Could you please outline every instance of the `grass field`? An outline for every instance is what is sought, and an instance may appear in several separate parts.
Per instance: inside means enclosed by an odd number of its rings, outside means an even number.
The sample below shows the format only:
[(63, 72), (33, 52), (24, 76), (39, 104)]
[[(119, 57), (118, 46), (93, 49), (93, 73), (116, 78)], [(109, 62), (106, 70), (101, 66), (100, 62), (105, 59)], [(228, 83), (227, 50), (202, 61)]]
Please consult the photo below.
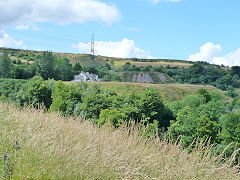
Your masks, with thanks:
[[(12, 172), (12, 179), (175, 179), (239, 179), (239, 168), (231, 163), (234, 157), (226, 161), (222, 161), (224, 155), (216, 156), (211, 156), (212, 150), (211, 146), (203, 146), (200, 142), (191, 153), (187, 153), (182, 147), (180, 143), (173, 143), (166, 140), (155, 137), (147, 139), (140, 135), (138, 127), (130, 127), (123, 126), (116, 130), (110, 127), (103, 128), (101, 129), (89, 121), (82, 121), (81, 119), (65, 118), (57, 114), (50, 114), (46, 113), (42, 110), (36, 110), (28, 108), (18, 109), (11, 105), (0, 103), (0, 128), (1, 132), (0, 141), (0, 153), (4, 154), (0, 160), (0, 174), (2, 179), (6, 179), (10, 177), (9, 172)], [(16, 139), (21, 147), (15, 150)]]
[(192, 66), (192, 64), (191, 63), (187, 63), (186, 61), (186, 63), (173, 61), (174, 62), (169, 61), (165, 61), (151, 62), (139, 62), (128, 60), (123, 60), (121, 61), (114, 61), (115, 65), (115, 67), (122, 67), (126, 62), (130, 62), (133, 66), (134, 65), (138, 67), (143, 66), (167, 66), (176, 67), (174, 66), (182, 67), (186, 68)]

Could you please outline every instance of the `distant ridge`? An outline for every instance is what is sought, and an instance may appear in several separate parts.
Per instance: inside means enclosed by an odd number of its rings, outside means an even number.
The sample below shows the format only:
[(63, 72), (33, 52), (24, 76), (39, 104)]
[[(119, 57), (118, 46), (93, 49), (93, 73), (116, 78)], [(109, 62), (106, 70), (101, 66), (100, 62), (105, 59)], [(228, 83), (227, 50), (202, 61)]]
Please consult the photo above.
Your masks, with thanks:
[[(163, 61), (170, 62), (168, 61), (175, 62), (190, 63), (190, 61), (179, 59), (169, 59), (161, 58), (157, 59), (149, 58), (151, 59), (145, 58), (128, 58), (112, 57), (97, 55), (96, 56), (97, 58), (101, 60), (106, 60), (106, 59), (110, 60), (119, 61), (127, 61), (129, 60), (134, 61), (138, 60), (140, 62), (158, 62)], [(10, 48), (0, 47), (0, 50), (5, 50), (17, 52), (19, 53), (24, 52), (42, 53), (45, 50), (32, 50), (26, 49)], [(56, 55), (69, 56), (89, 56), (90, 54), (73, 53), (67, 52), (54, 52), (52, 53)]]

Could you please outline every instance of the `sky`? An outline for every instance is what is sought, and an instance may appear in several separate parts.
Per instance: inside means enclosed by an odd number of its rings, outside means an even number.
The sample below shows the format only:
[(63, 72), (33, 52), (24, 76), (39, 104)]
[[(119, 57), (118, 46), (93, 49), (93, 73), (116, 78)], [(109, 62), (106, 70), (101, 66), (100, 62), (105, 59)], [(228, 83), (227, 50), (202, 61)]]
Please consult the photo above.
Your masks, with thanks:
[(92, 34), (94, 34), (95, 40), (95, 53), (99, 55), (114, 57), (145, 58), (157, 58), (180, 59), (194, 61), (206, 61), (210, 63), (228, 65), (226, 66), (240, 65), (240, 13), (239, 9), (240, 5), (240, 0), (50, 0), (0, 0), (0, 47), (5, 47), (35, 50), (47, 50), (57, 52), (82, 53), (89, 53)]

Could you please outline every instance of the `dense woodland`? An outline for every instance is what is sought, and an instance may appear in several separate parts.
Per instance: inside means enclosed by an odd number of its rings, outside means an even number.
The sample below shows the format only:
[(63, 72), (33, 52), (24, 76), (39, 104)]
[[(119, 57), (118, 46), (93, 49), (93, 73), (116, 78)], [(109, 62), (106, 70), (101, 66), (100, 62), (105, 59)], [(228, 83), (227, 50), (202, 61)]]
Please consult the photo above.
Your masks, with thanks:
[[(188, 148), (195, 139), (208, 140), (218, 149), (222, 150), (232, 142), (229, 154), (236, 148), (239, 148), (240, 134), (240, 110), (240, 100), (239, 96), (234, 89), (240, 87), (240, 67), (237, 66), (227, 69), (199, 62), (188, 68), (170, 67), (154, 67), (150, 66), (144, 67), (136, 67), (127, 62), (122, 68), (114, 69), (114, 62), (101, 67), (84, 67), (77, 63), (73, 66), (68, 59), (55, 56), (50, 52), (45, 52), (41, 55), (32, 57), (33, 63), (26, 63), (19, 61), (11, 61), (7, 51), (0, 56), (0, 74), (2, 78), (0, 81), (0, 97), (1, 101), (10, 102), (16, 104), (19, 108), (28, 105), (35, 108), (43, 107), (49, 112), (58, 111), (64, 116), (80, 117), (83, 119), (91, 120), (100, 126), (112, 125), (117, 128), (123, 123), (131, 124), (136, 123), (140, 124), (142, 129), (150, 135), (157, 132), (161, 136), (169, 132), (176, 140), (180, 135), (185, 148)], [(227, 99), (217, 92), (201, 89), (194, 95), (185, 96), (181, 101), (175, 101), (163, 102), (160, 93), (152, 88), (147, 88), (140, 93), (133, 92), (121, 93), (111, 90), (103, 90), (97, 84), (77, 83), (67, 84), (62, 81), (71, 81), (74, 75), (83, 70), (98, 74), (106, 81), (122, 81), (116, 72), (129, 71), (150, 71), (166, 73), (176, 81), (180, 83), (207, 84), (213, 85), (223, 90), (227, 90), (226, 94), (234, 100)]]

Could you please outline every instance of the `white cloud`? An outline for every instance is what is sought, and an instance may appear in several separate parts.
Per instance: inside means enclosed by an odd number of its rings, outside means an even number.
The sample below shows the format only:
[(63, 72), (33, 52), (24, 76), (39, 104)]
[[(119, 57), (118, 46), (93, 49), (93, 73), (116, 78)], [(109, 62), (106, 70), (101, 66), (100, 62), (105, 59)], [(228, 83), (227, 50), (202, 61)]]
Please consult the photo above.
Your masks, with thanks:
[(116, 6), (102, 2), (98, 0), (38, 0), (0, 0), (0, 26), (12, 24), (23, 24), (21, 23), (27, 24), (39, 22), (51, 22), (63, 25), (74, 22), (79, 22), (81, 23), (89, 21), (100, 21), (104, 22), (109, 23), (119, 20), (120, 16), (119, 10)]
[(161, 1), (165, 1), (166, 3), (166, 1), (171, 2), (179, 2), (183, 0), (149, 0), (154, 4), (156, 4)]
[(24, 24), (19, 24), (21, 25), (17, 25), (15, 28), (18, 30), (26, 30), (30, 28), (29, 26)]
[(222, 50), (221, 46), (219, 44), (215, 45), (213, 43), (209, 42), (207, 43), (201, 47), (200, 48), (200, 52), (197, 53), (193, 55), (190, 55), (188, 60), (191, 61), (206, 61), (213, 64), (217, 64), (219, 65), (223, 64), (229, 66), (240, 65), (240, 48), (233, 52), (231, 52), (224, 56), (221, 56)]
[(14, 39), (15, 38), (9, 36), (4, 30), (0, 30), (0, 47), (21, 47), (19, 46), (23, 45), (23, 41), (18, 41)]
[(38, 27), (38, 26), (35, 25), (31, 26), (24, 24), (19, 24), (21, 25), (17, 25), (15, 28), (18, 30), (29, 30), (30, 29), (34, 31), (40, 31), (44, 29)]
[[(129, 40), (126, 38), (125, 38), (120, 41), (116, 42), (105, 42), (103, 41), (95, 42), (96, 44), (95, 46), (96, 54), (104, 56), (114, 57), (125, 58), (153, 58), (150, 54), (150, 53), (139, 48), (138, 48), (133, 40)], [(71, 46), (74, 48), (76, 48), (82, 53), (89, 53), (90, 51), (90, 43), (86, 43), (80, 42), (79, 44)]]
[(240, 66), (240, 48), (236, 50), (236, 51), (228, 53), (226, 56), (222, 57), (214, 57), (212, 61), (213, 61), (214, 64), (220, 64), (218, 65), (223, 64), (229, 66)]
[(213, 43), (209, 42), (204, 45), (200, 47), (200, 52), (193, 55), (190, 55), (189, 58), (190, 61), (204, 61), (211, 62), (213, 58), (220, 55), (222, 50), (220, 45), (219, 44), (215, 45)]

